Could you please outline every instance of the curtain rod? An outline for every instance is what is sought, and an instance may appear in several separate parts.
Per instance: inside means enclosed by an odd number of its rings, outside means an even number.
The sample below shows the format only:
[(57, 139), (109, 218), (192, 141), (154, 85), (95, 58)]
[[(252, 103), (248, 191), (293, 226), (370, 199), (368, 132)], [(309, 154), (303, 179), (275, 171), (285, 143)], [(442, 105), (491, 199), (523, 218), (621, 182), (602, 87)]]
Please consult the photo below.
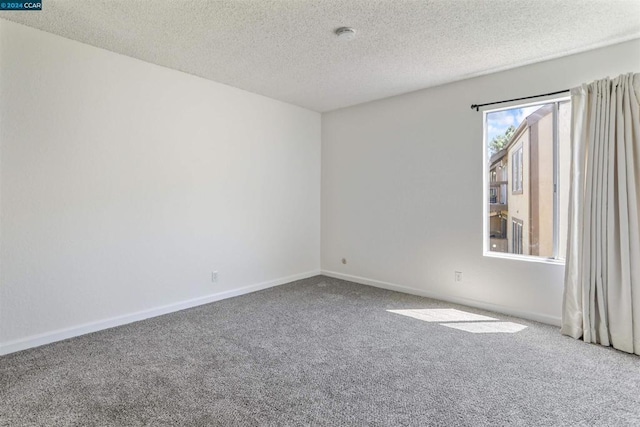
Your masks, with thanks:
[(472, 104), (470, 109), (476, 109), (476, 111), (479, 111), (479, 108), (490, 105), (505, 103), (515, 101), (535, 98), (553, 95), (570, 92), (570, 89), (567, 89), (559, 91), (543, 94), (530, 96), (505, 100), (486, 103), (480, 104)]

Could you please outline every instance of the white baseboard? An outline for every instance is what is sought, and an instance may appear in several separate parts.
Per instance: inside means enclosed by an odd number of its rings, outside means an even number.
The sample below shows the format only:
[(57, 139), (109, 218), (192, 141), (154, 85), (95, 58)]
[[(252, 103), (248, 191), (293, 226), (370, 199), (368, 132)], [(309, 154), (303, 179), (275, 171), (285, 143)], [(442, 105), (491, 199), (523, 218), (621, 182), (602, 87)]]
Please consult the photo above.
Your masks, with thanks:
[(535, 321), (555, 326), (561, 326), (561, 318), (544, 314), (534, 312), (515, 309), (505, 306), (484, 302), (462, 297), (444, 295), (424, 290), (381, 281), (332, 271), (322, 270), (321, 275), (344, 280), (389, 290), (421, 296), (482, 309)]
[(102, 330), (190, 308), (229, 298), (246, 294), (319, 275), (321, 271), (315, 270), (239, 288), (162, 306), (133, 313), (62, 329), (56, 330), (11, 341), (0, 344), (0, 356), (35, 347)]

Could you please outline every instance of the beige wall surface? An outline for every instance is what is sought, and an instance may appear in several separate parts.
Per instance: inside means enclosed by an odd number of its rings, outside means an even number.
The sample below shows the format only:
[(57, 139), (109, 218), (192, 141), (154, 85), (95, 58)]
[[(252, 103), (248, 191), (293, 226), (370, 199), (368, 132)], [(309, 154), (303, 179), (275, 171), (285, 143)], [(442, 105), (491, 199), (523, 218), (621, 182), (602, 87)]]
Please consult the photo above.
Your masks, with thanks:
[(554, 204), (553, 181), (554, 176), (553, 147), (553, 113), (549, 113), (537, 122), (538, 128), (538, 151), (539, 155), (538, 170), (538, 206), (537, 213), (533, 212), (531, 214), (537, 214), (539, 227), (539, 240), (538, 255), (544, 257), (553, 257), (554, 213)]

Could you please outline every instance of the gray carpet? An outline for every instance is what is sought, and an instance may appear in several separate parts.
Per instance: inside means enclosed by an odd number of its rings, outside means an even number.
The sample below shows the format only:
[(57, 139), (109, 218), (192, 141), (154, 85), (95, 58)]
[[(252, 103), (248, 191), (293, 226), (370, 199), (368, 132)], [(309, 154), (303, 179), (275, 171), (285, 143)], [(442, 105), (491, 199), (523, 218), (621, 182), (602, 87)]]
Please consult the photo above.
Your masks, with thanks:
[[(18, 353), (0, 358), (0, 426), (41, 425), (125, 426), (140, 425), (284, 426), (288, 425), (455, 426), (525, 425), (530, 426), (587, 425), (607, 426), (640, 425), (640, 358), (559, 335), (557, 328), (432, 300), (322, 277), (318, 277)], [(528, 326), (518, 333), (472, 333), (385, 311), (450, 307)]]

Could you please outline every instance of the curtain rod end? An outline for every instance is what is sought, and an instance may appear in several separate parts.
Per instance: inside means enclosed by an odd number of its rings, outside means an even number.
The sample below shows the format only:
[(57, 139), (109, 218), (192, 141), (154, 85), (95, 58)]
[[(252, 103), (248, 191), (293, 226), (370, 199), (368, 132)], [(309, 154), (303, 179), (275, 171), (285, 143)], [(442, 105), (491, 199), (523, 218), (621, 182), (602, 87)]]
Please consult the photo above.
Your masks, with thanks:
[(476, 104), (472, 104), (470, 108), (472, 109), (476, 109), (476, 111), (479, 111), (479, 106)]

